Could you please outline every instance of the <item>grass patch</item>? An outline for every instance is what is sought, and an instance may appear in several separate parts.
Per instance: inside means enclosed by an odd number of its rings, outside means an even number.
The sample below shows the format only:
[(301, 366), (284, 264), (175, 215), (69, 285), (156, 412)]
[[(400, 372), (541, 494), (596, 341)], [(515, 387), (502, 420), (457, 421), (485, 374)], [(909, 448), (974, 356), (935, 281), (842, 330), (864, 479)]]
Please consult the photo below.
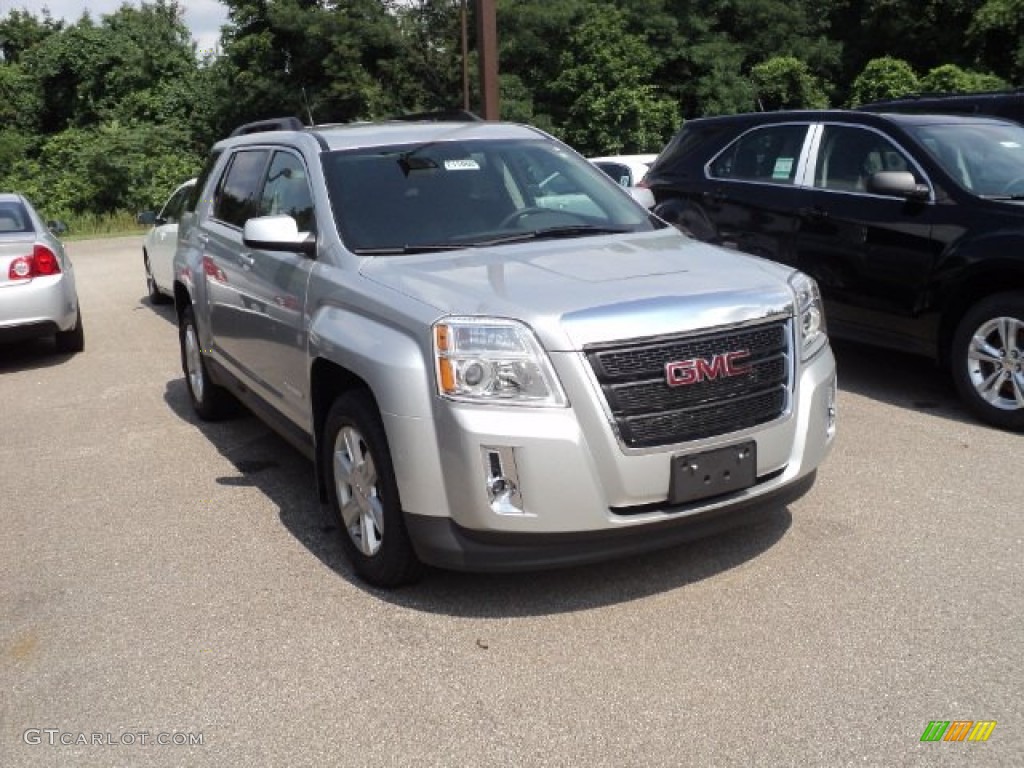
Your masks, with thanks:
[(84, 213), (59, 218), (69, 228), (61, 237), (65, 240), (70, 240), (129, 235), (143, 234), (150, 228), (138, 224), (136, 220), (136, 214), (125, 211), (103, 214)]

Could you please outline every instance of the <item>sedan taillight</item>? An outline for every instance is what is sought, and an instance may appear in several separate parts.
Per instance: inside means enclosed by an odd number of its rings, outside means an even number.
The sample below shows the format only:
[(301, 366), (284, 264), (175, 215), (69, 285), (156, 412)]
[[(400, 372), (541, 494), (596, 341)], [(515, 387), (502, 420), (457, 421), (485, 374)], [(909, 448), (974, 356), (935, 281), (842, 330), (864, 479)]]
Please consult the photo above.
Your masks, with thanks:
[(34, 246), (32, 254), (15, 258), (10, 265), (8, 275), (8, 280), (24, 280), (42, 276), (60, 274), (61, 270), (59, 261), (55, 253), (46, 246), (38, 244)]

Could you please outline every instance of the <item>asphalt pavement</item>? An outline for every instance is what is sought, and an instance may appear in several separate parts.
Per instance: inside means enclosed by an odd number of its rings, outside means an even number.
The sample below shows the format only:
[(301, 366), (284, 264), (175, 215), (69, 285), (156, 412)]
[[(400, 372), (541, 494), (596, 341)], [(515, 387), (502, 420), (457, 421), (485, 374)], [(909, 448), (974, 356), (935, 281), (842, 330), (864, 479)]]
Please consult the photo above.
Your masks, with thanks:
[[(810, 494), (746, 527), (651, 555), (563, 571), (495, 576), (433, 571), (421, 584), (389, 593), (359, 583), (342, 556), (333, 519), (317, 502), (311, 464), (251, 415), (209, 426), (192, 417), (182, 375), (172, 308), (151, 306), (145, 296), (140, 237), (72, 242), (86, 331), (85, 353), (59, 356), (49, 340), (0, 347), (0, 767), (98, 766), (1024, 766), (1024, 492), (1021, 481), (1023, 436), (979, 425), (962, 410), (947, 379), (924, 360), (837, 343), (841, 393), (838, 443)], [(986, 742), (921, 742), (930, 721), (996, 721)]]

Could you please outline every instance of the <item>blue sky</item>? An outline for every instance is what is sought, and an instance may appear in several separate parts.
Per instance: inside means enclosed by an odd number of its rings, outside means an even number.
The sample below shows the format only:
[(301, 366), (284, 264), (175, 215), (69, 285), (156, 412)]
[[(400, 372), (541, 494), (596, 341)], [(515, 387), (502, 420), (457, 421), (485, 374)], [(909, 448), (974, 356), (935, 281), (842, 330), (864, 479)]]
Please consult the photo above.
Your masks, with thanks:
[[(0, 0), (0, 17), (5, 17), (12, 9), (25, 10), (40, 18), (43, 8), (49, 9), (51, 17), (64, 19), (70, 23), (77, 21), (86, 9), (97, 22), (103, 15), (116, 11), (127, 0)], [(227, 8), (216, 0), (180, 0), (180, 4), (185, 10), (185, 20), (200, 50), (212, 48), (218, 43), (220, 26), (226, 22)], [(137, 6), (142, 3), (135, 0), (126, 4)]]

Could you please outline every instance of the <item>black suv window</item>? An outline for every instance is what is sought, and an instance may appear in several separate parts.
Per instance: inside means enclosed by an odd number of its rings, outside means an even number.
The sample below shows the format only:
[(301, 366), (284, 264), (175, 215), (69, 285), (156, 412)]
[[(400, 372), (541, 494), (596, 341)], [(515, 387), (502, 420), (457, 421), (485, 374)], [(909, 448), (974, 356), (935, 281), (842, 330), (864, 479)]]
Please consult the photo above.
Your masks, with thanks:
[(256, 216), (260, 186), (269, 153), (269, 150), (245, 150), (235, 153), (215, 195), (213, 216), (226, 223), (242, 227), (246, 220)]
[(721, 179), (755, 181), (780, 184), (790, 184), (794, 183), (800, 152), (808, 129), (807, 124), (786, 124), (759, 128), (746, 133), (728, 147), (710, 163), (709, 172), (711, 177)]
[(918, 184), (924, 181), (906, 155), (887, 138), (877, 132), (856, 126), (825, 125), (815, 165), (814, 186), (823, 189), (861, 192), (866, 191), (868, 178), (878, 171), (904, 171), (913, 173)]
[(287, 214), (295, 219), (300, 231), (315, 232), (314, 206), (304, 164), (301, 159), (290, 153), (278, 151), (274, 154), (263, 189), (259, 207), (259, 215)]

